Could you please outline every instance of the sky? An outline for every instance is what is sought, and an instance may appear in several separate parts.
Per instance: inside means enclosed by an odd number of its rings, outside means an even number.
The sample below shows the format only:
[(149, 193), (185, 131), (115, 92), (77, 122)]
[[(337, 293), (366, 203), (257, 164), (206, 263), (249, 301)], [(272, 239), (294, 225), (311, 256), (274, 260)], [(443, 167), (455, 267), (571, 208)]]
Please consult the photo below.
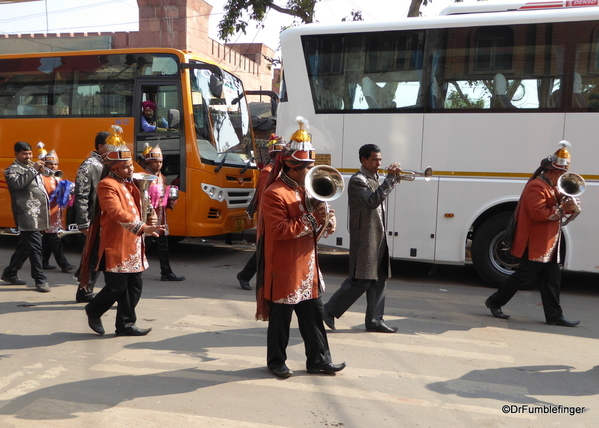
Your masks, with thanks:
[[(55, 33), (113, 31), (138, 31), (138, 8), (136, 0), (41, 0), (32, 2), (9, 4), (0, 4), (0, 34)], [(352, 10), (361, 10), (364, 20), (370, 22), (381, 22), (406, 17), (410, 0), (321, 0), (317, 3), (315, 12), (316, 20), (322, 23), (339, 23), (345, 17), (349, 17)], [(248, 43), (253, 42), (263, 43), (274, 49), (278, 49), (278, 34), (282, 26), (290, 25), (294, 19), (271, 9), (267, 14), (263, 28), (257, 28), (256, 23), (250, 22), (246, 35), (240, 34), (233, 37), (230, 42)], [(213, 7), (210, 23), (209, 36), (218, 41), (218, 23), (222, 16), (226, 0), (207, 0)], [(429, 6), (420, 8), (424, 15), (436, 15), (453, 0), (432, 0)], [(287, 0), (280, 0), (276, 3), (284, 5)]]

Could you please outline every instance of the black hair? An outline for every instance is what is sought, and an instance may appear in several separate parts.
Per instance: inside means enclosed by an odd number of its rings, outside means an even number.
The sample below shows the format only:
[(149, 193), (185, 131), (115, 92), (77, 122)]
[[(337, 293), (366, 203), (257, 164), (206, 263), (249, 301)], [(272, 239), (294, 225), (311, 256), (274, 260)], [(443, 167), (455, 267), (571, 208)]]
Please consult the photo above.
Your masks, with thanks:
[(98, 133), (95, 138), (95, 150), (98, 150), (100, 145), (102, 145), (106, 144), (106, 139), (110, 134), (111, 133), (104, 131), (102, 131)]
[(31, 151), (32, 149), (29, 143), (21, 141), (19, 141), (15, 143), (14, 148), (14, 152), (18, 153), (22, 151)]
[(363, 158), (368, 159), (371, 157), (372, 153), (380, 153), (381, 151), (379, 147), (377, 145), (373, 144), (366, 144), (362, 146), (361, 146), (359, 150), (359, 158), (360, 162), (361, 162)]

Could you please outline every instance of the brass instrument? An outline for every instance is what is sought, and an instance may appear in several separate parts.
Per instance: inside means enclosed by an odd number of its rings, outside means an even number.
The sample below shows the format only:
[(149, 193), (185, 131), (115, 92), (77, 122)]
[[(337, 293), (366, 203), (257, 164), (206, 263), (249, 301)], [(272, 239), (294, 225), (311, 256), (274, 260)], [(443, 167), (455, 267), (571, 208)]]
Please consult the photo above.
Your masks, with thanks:
[[(55, 171), (43, 165), (39, 171), (41, 175), (48, 177), (54, 177), (60, 180), (63, 176), (63, 172), (60, 170)], [(31, 160), (29, 160), (28, 166), (34, 167), (32, 166), (36, 163)]]
[(557, 187), (560, 192), (566, 196), (562, 202), (565, 203), (571, 200), (575, 205), (575, 212), (572, 214), (562, 222), (562, 226), (564, 226), (575, 219), (580, 213), (581, 209), (576, 199), (579, 196), (586, 190), (586, 184), (584, 179), (579, 175), (572, 172), (565, 172), (558, 180)]
[(330, 221), (330, 209), (328, 202), (338, 199), (343, 192), (345, 187), (342, 175), (333, 167), (325, 165), (318, 165), (309, 170), (305, 178), (305, 185), (306, 191), (309, 195), (325, 204), (326, 208), (326, 214), (325, 221), (319, 231), (317, 237), (317, 242), (320, 238), (329, 225)]
[(154, 210), (151, 204), (150, 197), (148, 191), (150, 184), (154, 181), (158, 179), (158, 177), (154, 175), (146, 173), (134, 173), (132, 177), (133, 181), (140, 191), (141, 195), (141, 218), (144, 223), (148, 224), (148, 218), (154, 216)]
[(56, 234), (60, 238), (61, 238), (66, 235), (68, 235), (82, 233), (78, 228), (77, 224), (73, 223), (74, 224), (70, 224), (67, 226), (67, 230), (62, 230)]
[(420, 171), (404, 170), (399, 172), (398, 176), (401, 180), (408, 181), (414, 181), (417, 176), (424, 177), (425, 181), (430, 181), (433, 174), (433, 170), (429, 165), (424, 171)]

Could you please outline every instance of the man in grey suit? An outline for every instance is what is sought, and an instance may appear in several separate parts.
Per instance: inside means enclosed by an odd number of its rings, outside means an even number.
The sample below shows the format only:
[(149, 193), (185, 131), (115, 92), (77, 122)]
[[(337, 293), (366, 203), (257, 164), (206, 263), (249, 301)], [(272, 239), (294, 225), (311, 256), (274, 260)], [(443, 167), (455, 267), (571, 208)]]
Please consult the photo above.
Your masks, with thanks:
[(14, 285), (25, 285), (26, 282), (18, 278), (17, 273), (22, 267), (28, 257), (31, 265), (31, 276), (35, 281), (36, 289), (41, 292), (47, 292), (52, 291), (42, 268), (42, 231), (49, 228), (49, 199), (44, 184), (41, 172), (45, 166), (43, 160), (32, 161), (32, 148), (27, 142), (18, 142), (14, 145), (15, 161), (4, 172), (5, 177), (11, 197), (14, 220), (19, 233), (19, 239), (17, 247), (10, 260), (9, 264), (4, 270), (1, 276), (2, 280)]
[(389, 327), (383, 321), (386, 281), (391, 276), (389, 255), (385, 230), (385, 201), (400, 179), (400, 164), (394, 163), (388, 167), (388, 174), (380, 186), (377, 172), (381, 166), (382, 156), (379, 147), (373, 144), (367, 144), (358, 149), (362, 168), (349, 179), (348, 190), (350, 229), (350, 275), (324, 306), (324, 322), (330, 329), (335, 330), (335, 318), (340, 318), (361, 295), (366, 291), (367, 303), (365, 322), (367, 332), (395, 333), (398, 327)]

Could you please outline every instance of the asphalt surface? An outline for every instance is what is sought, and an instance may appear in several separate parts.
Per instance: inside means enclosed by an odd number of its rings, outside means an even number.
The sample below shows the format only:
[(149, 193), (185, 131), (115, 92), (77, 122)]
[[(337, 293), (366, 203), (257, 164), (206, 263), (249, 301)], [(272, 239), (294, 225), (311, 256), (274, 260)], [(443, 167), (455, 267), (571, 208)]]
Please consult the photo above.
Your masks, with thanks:
[[(235, 277), (255, 248), (236, 239), (232, 242), (196, 240), (172, 246), (172, 265), (176, 274), (188, 277), (185, 282), (161, 282), (156, 254), (150, 249), (150, 269), (144, 273), (144, 292), (138, 307), (138, 326), (154, 328), (146, 337), (114, 337), (114, 308), (102, 317), (107, 334), (99, 337), (88, 327), (83, 304), (74, 303), (76, 284), (70, 275), (54, 271), (47, 272), (53, 290), (47, 294), (34, 291), (27, 264), (19, 274), (30, 286), (0, 285), (0, 427), (17, 427), (343, 427), (599, 427), (599, 310), (599, 276), (587, 274), (565, 274), (562, 301), (566, 318), (582, 320), (578, 328), (545, 325), (538, 290), (521, 291), (503, 310), (512, 316), (508, 321), (492, 318), (483, 303), (493, 290), (480, 281), (471, 267), (425, 265), (417, 263), (393, 263), (394, 275), (387, 285), (386, 324), (400, 328), (396, 334), (367, 333), (364, 329), (364, 296), (336, 323), (337, 331), (327, 334), (334, 362), (347, 362), (347, 368), (333, 377), (306, 373), (303, 343), (294, 319), (288, 351), (288, 364), (295, 374), (287, 380), (276, 379), (265, 367), (266, 323), (254, 320), (255, 292), (242, 290)], [(345, 253), (322, 252), (320, 259), (327, 287), (324, 301), (337, 289), (345, 277), (349, 265)], [(0, 259), (5, 267), (17, 241), (11, 237), (0, 237)], [(70, 244), (66, 250), (70, 263), (78, 263), (79, 248)]]

